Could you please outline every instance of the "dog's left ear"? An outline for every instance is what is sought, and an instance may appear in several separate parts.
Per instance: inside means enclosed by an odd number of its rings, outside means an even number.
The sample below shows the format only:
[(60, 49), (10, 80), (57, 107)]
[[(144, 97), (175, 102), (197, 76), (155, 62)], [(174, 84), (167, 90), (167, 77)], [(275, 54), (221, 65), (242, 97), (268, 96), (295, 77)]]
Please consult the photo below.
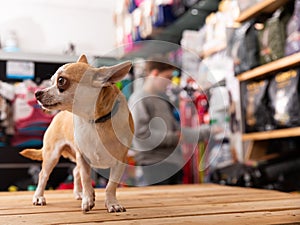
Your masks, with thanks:
[[(118, 81), (122, 80), (129, 72), (132, 66), (132, 62), (130, 61), (126, 61), (116, 65), (107, 67), (102, 67), (98, 69), (98, 74), (101, 76), (95, 79), (94, 80), (94, 86), (102, 86), (106, 84), (104, 83), (115, 83)], [(99, 78), (100, 78), (102, 82), (98, 82), (100, 81)]]
[(82, 54), (77, 61), (78, 62), (80, 62), (88, 64), (88, 61), (86, 55)]

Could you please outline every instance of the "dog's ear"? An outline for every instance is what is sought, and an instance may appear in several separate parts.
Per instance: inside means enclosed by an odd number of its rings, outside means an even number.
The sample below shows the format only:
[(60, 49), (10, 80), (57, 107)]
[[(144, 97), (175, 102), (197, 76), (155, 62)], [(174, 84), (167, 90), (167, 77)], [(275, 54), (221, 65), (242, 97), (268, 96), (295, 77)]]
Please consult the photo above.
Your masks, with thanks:
[(98, 69), (97, 73), (99, 77), (94, 78), (94, 83), (93, 81), (94, 86), (102, 86), (108, 83), (115, 83), (118, 81), (122, 80), (129, 72), (132, 66), (132, 62), (130, 61), (126, 61), (116, 65), (107, 67), (102, 67)]
[(84, 63), (88, 64), (88, 62), (87, 58), (85, 54), (82, 54), (77, 61), (78, 62)]
[(126, 61), (121, 63), (120, 63), (116, 65), (108, 67), (104, 67), (104, 72), (106, 79), (107, 83), (108, 82), (114, 83), (123, 79), (129, 72), (132, 66), (132, 62), (130, 61)]

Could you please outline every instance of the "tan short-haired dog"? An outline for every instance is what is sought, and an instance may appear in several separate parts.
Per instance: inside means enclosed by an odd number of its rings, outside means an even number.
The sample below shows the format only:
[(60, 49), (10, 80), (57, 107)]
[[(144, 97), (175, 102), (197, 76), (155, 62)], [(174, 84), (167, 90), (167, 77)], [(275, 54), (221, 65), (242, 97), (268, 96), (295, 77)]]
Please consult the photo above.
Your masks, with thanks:
[[(70, 158), (75, 155), (77, 167), (75, 171), (79, 170), (80, 178), (76, 175), (74, 190), (76, 195), (80, 192), (78, 182), (80, 179), (82, 186), (82, 210), (85, 212), (91, 210), (94, 206), (95, 197), (90, 175), (91, 167), (102, 168), (110, 168), (110, 174), (108, 183), (106, 187), (106, 195), (105, 204), (109, 212), (120, 212), (125, 211), (125, 208), (119, 204), (116, 198), (116, 189), (126, 166), (126, 158), (128, 149), (131, 145), (134, 129), (132, 117), (127, 105), (125, 97), (114, 84), (116, 82), (122, 79), (129, 71), (132, 65), (129, 61), (108, 67), (94, 68), (88, 64), (86, 56), (82, 55), (76, 63), (70, 63), (60, 67), (52, 77), (53, 85), (50, 87), (36, 92), (36, 98), (43, 108), (49, 110), (65, 110), (69, 112), (60, 112), (54, 119), (49, 128), (53, 125), (53, 132), (45, 134), (44, 145), (41, 151), (54, 151), (55, 153), (48, 154), (43, 152), (43, 166), (42, 171), (52, 172), (53, 164), (57, 164), (57, 160), (49, 159), (47, 155), (61, 154)], [(43, 194), (38, 188), (33, 199), (34, 203), (38, 204), (44, 201)], [(41, 182), (43, 174), (38, 181)], [(44, 163), (50, 160), (52, 163)], [(70, 126), (74, 126), (73, 130)]]

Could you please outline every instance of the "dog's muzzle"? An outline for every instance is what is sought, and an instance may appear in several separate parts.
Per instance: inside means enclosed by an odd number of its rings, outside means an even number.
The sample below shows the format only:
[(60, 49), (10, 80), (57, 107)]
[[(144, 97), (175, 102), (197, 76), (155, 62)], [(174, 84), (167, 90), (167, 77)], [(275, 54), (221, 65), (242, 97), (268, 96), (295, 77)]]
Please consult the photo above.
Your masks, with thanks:
[(35, 96), (38, 101), (40, 101), (42, 97), (43, 93), (43, 91), (39, 90), (35, 92)]

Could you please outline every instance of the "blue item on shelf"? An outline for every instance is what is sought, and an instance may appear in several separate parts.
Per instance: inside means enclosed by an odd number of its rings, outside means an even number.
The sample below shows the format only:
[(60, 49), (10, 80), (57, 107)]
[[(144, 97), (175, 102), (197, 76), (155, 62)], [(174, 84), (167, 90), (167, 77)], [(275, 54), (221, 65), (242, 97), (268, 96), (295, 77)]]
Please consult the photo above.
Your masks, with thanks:
[(166, 26), (172, 23), (176, 18), (173, 13), (172, 6), (173, 5), (159, 5), (158, 8), (158, 12), (155, 18), (154, 19), (153, 24), (155, 27), (159, 27)]
[(128, 11), (130, 13), (131, 13), (137, 8), (137, 4), (136, 6), (135, 0), (129, 0)]

